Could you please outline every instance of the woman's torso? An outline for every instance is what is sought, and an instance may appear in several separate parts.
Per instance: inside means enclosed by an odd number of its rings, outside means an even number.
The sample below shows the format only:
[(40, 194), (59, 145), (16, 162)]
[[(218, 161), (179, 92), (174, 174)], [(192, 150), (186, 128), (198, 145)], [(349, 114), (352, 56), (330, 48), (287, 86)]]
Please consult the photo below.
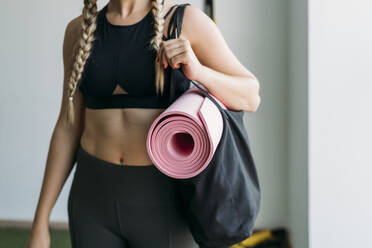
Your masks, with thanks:
[(153, 121), (165, 109), (151, 109), (132, 108), (128, 109), (105, 109), (104, 111), (87, 109), (85, 111), (85, 126), (81, 137), (80, 144), (86, 151), (95, 156), (107, 161), (123, 165), (151, 165), (152, 163), (146, 151), (146, 138), (148, 130)]
[[(103, 160), (122, 165), (134, 165), (141, 166), (153, 164), (148, 155), (146, 148), (146, 141), (147, 133), (152, 123), (158, 115), (162, 113), (166, 108), (165, 107), (159, 108), (141, 108), (132, 107), (128, 108), (107, 108), (101, 109), (85, 108), (84, 129), (80, 141), (80, 145), (89, 153)], [(145, 25), (150, 25), (148, 17), (128, 25), (116, 24), (109, 24), (113, 23), (109, 17), (103, 11), (102, 20), (106, 21), (106, 28), (111, 32), (121, 33), (123, 30), (134, 30)], [(174, 11), (169, 8), (175, 4), (168, 2), (168, 6), (166, 4), (164, 13), (169, 13), (165, 19), (164, 28), (164, 36), (166, 36), (170, 17)], [(136, 70), (155, 70), (151, 65), (140, 69), (138, 64)], [(123, 93), (123, 87), (115, 88), (112, 94)], [(141, 60), (145, 55), (139, 52), (137, 59)], [(84, 82), (89, 84), (89, 79)], [(104, 25), (97, 22), (97, 25)], [(155, 57), (150, 58), (155, 60)], [(151, 20), (153, 19), (151, 14)], [(149, 59), (147, 55), (146, 59)], [(130, 38), (135, 39), (136, 37)]]

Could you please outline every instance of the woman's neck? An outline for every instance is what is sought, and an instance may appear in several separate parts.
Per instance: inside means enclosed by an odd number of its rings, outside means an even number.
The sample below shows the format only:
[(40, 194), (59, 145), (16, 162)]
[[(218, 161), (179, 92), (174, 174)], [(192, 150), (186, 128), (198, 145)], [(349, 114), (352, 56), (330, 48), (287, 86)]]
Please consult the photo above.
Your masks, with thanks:
[(114, 13), (124, 18), (132, 13), (137, 12), (141, 12), (146, 9), (148, 9), (150, 5), (152, 0), (110, 0), (108, 4), (108, 10), (112, 13)]

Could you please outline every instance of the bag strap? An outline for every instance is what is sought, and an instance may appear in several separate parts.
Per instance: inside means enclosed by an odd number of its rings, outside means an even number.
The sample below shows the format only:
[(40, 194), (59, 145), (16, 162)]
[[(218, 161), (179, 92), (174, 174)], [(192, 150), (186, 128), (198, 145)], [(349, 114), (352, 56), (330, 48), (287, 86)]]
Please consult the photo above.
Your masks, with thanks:
[(200, 86), (199, 87), (199, 83), (194, 82), (196, 81), (190, 80), (191, 82), (192, 83), (201, 91), (203, 95), (211, 100), (217, 107), (220, 111), (222, 113), (226, 112), (225, 111), (225, 109), (221, 107), (221, 105), (214, 99), (215, 98), (211, 96), (210, 93), (209, 93)]
[[(168, 25), (168, 28), (167, 37), (172, 38), (177, 38), (180, 36), (181, 32), (182, 22), (184, 14), (184, 10), (187, 5), (191, 5), (188, 3), (184, 3), (186, 4), (177, 4), (172, 6), (172, 8), (176, 6), (177, 6), (172, 16)], [(192, 80), (190, 80), (192, 84), (193, 84), (201, 91), (203, 95), (211, 100), (217, 107), (224, 114), (224, 110), (220, 105), (206, 90), (202, 88), (204, 86), (199, 86), (199, 84)], [(170, 99), (174, 99), (175, 93), (175, 84), (178, 83), (174, 80), (171, 80), (170, 89)], [(180, 67), (177, 69), (172, 69), (172, 73), (177, 73), (178, 70), (182, 75), (183, 77), (187, 79)], [(172, 75), (173, 77), (176, 75)], [(177, 32), (174, 31), (177, 30)]]
[[(172, 15), (169, 22), (168, 27), (167, 37), (170, 39), (171, 38), (177, 38), (180, 36), (181, 32), (182, 23), (184, 14), (184, 10), (187, 5), (191, 5), (188, 3), (184, 3), (186, 4), (176, 4), (172, 6), (172, 8), (176, 6), (177, 6)], [(171, 101), (174, 99), (175, 95), (175, 88), (176, 81), (171, 79), (170, 90), (170, 97)], [(174, 80), (175, 76), (173, 73), (178, 73), (174, 70), (181, 70), (180, 68), (178, 69), (172, 69), (172, 73), (171, 76)], [(174, 31), (177, 30), (177, 33)]]
[[(178, 6), (171, 17), (168, 27), (167, 37), (172, 38), (177, 38), (180, 36), (181, 32), (182, 23), (184, 14), (184, 10), (187, 5), (191, 5), (188, 3), (184, 3), (186, 4), (177, 4), (172, 6), (172, 8), (176, 6)], [(216, 100), (205, 90), (194, 81), (190, 80), (203, 94), (203, 95), (211, 100), (218, 108), (221, 112), (224, 112), (224, 110)], [(170, 99), (173, 99), (175, 94), (175, 85), (176, 81), (172, 80), (171, 79), (170, 92)], [(180, 73), (182, 73), (183, 78), (187, 78), (184, 74), (180, 68), (176, 69), (172, 69), (175, 74), (177, 69)], [(174, 31), (177, 30), (177, 33)], [(170, 29), (173, 28), (172, 30)]]
[(164, 19), (169, 15), (173, 8), (177, 6), (177, 4), (176, 4), (172, 6), (171, 6), (169, 10), (167, 12), (163, 17)]
[[(168, 25), (168, 28), (167, 37), (172, 38), (177, 38), (180, 36), (181, 32), (182, 23), (184, 14), (184, 10), (187, 5), (191, 5), (188, 3), (183, 3), (185, 4), (173, 5), (172, 8), (176, 6), (177, 6), (172, 16)], [(206, 90), (202, 89), (202, 88), (199, 84), (192, 80), (190, 80), (192, 84), (193, 84), (202, 92), (204, 96), (210, 99), (217, 107), (223, 114), (224, 110), (220, 105)], [(171, 79), (170, 92), (170, 99), (174, 99), (175, 93), (175, 87), (176, 81), (172, 80)], [(182, 75), (183, 77), (187, 79), (180, 67), (177, 69), (172, 69), (173, 73), (177, 73), (178, 70)], [(177, 32), (174, 31), (177, 30)], [(173, 28), (172, 30), (170, 29)], [(173, 77), (175, 76), (174, 74)]]
[(172, 15), (168, 25), (167, 37), (171, 38), (175, 38), (175, 30), (177, 30), (177, 36), (178, 38), (181, 34), (182, 23), (184, 14), (184, 10), (187, 5), (191, 5), (189, 3), (186, 3), (182, 4), (177, 4), (173, 6), (177, 6), (177, 7)]

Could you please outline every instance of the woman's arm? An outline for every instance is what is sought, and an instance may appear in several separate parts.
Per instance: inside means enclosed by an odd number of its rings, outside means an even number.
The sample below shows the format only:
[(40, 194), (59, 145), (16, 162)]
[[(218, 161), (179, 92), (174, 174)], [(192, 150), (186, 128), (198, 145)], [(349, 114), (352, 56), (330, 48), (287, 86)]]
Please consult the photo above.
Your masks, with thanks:
[(75, 124), (69, 127), (66, 124), (68, 92), (69, 79), (75, 56), (77, 40), (79, 38), (79, 30), (81, 26), (82, 17), (80, 15), (69, 22), (65, 30), (63, 45), (63, 53), (64, 75), (63, 90), (59, 116), (52, 134), (45, 168), (43, 181), (33, 223), (33, 229), (44, 229), (49, 227), (49, 219), (51, 211), (66, 180), (75, 162), (75, 155), (83, 128), (84, 114), (83, 101), (81, 93), (77, 90), (74, 97), (75, 115)]
[[(181, 36), (177, 39), (171, 39), (164, 42), (164, 51), (168, 52), (167, 58), (172, 58), (171, 67), (178, 68), (178, 63), (182, 63), (182, 70), (189, 79), (199, 82), (205, 86), (210, 92), (230, 109), (237, 110), (243, 110), (249, 112), (255, 112), (260, 104), (259, 88), (259, 83), (256, 77), (241, 64), (231, 51), (218, 28), (212, 20), (201, 10), (191, 5), (185, 8), (184, 13)], [(162, 63), (168, 67), (167, 59), (163, 58)], [(185, 47), (180, 50), (180, 46)]]

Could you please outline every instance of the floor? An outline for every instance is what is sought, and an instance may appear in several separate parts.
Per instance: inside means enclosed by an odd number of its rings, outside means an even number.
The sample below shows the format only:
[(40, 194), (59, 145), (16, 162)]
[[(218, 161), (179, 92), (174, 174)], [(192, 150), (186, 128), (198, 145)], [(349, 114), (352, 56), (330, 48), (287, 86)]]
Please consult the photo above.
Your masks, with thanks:
[[(0, 228), (0, 248), (26, 248), (28, 240), (30, 234), (30, 230), (26, 229)], [(51, 239), (51, 247), (56, 248), (71, 248), (70, 241), (70, 237), (68, 231), (50, 229)]]

